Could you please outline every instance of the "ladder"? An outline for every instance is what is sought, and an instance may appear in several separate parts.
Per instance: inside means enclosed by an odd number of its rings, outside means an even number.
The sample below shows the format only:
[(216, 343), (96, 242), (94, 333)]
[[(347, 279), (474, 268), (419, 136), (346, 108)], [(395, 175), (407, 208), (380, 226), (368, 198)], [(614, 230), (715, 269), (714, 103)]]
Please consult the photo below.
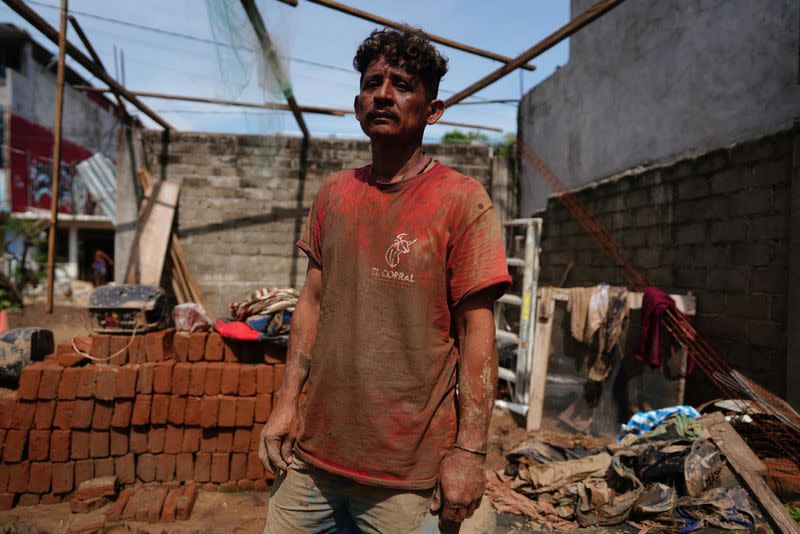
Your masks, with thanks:
[[(513, 385), (512, 401), (496, 400), (496, 405), (506, 408), (522, 415), (526, 415), (530, 394), (530, 376), (534, 343), (535, 313), (537, 302), (537, 290), (540, 266), (539, 261), (542, 218), (522, 218), (504, 222), (503, 227), (504, 240), (508, 254), (508, 267), (515, 287), (521, 288), (521, 294), (506, 293), (498, 301), (495, 315), (496, 329), (496, 341), (498, 350), (511, 346), (516, 346), (516, 362), (513, 368), (499, 366), (498, 371), (498, 378)], [(505, 306), (518, 320), (518, 328), (515, 333), (508, 328)]]

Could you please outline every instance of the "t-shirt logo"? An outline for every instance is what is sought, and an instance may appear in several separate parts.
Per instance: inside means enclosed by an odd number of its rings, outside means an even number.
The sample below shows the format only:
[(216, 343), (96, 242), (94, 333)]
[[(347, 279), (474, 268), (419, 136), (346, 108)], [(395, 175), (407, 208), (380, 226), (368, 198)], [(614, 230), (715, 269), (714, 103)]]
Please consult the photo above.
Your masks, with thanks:
[(389, 266), (393, 268), (399, 264), (400, 260), (400, 255), (406, 253), (410, 252), (410, 245), (414, 244), (417, 240), (409, 241), (406, 239), (409, 234), (403, 233), (397, 235), (393, 243), (390, 245), (385, 254), (385, 258)]

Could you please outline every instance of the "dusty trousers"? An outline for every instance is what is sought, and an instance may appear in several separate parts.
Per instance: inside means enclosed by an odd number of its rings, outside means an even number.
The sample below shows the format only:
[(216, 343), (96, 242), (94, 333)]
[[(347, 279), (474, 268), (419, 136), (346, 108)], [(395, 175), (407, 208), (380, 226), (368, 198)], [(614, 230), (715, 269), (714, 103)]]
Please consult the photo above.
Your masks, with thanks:
[(295, 457), (288, 471), (280, 475), (274, 482), (268, 509), (264, 534), (315, 533), (411, 533), (430, 534), (439, 533), (438, 518), (429, 512), (432, 490), (411, 491), (377, 487), (360, 484), (346, 478), (331, 474), (302, 462)]

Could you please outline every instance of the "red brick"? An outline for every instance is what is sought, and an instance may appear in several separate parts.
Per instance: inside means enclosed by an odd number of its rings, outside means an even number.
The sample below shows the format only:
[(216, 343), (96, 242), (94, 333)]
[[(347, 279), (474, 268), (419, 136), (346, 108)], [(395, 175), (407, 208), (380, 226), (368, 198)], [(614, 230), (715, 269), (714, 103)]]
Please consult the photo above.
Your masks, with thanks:
[(152, 395), (137, 395), (135, 399), (131, 416), (131, 425), (144, 425), (150, 423), (150, 415), (152, 407)]
[(255, 365), (248, 365), (240, 367), (239, 378), (239, 396), (252, 396), (256, 394), (257, 388), (257, 370)]
[(134, 401), (130, 399), (124, 399), (120, 400), (116, 400), (114, 404), (114, 408), (111, 421), (111, 426), (115, 428), (124, 428), (129, 426), (130, 424)]
[(206, 395), (218, 395), (220, 392), (223, 369), (224, 364), (215, 362), (208, 365), (206, 373), (205, 392)]
[(99, 367), (93, 364), (80, 368), (80, 375), (76, 395), (77, 398), (90, 398), (94, 396), (97, 367)]
[(217, 431), (216, 446), (216, 452), (231, 452), (233, 449), (233, 441), (234, 433), (232, 429), (221, 429)]
[(266, 343), (263, 345), (264, 355), (264, 361), (268, 364), (272, 365), (282, 363), (284, 363), (286, 359), (287, 347), (271, 343)]
[(202, 429), (193, 427), (185, 427), (183, 430), (183, 438), (181, 446), (181, 452), (199, 452), (202, 435)]
[(18, 501), (17, 506), (22, 507), (30, 507), (38, 505), (40, 502), (40, 495), (31, 493), (25, 493), (20, 495)]
[(187, 361), (188, 357), (190, 335), (185, 332), (176, 332), (173, 338), (173, 349), (176, 361), (182, 362)]
[(74, 480), (74, 484), (76, 488), (81, 483), (94, 478), (94, 461), (86, 459), (86, 460), (75, 461)]
[(254, 417), (254, 421), (258, 423), (263, 423), (267, 421), (271, 413), (271, 409), (272, 399), (270, 394), (260, 394), (255, 397)]
[(39, 401), (36, 405), (36, 407), (33, 424), (33, 428), (40, 429), (48, 429), (52, 428), (53, 419), (56, 405), (56, 401), (52, 400), (47, 401)]
[(177, 519), (182, 520), (187, 520), (190, 516), (198, 494), (197, 485), (191, 484), (183, 486), (183, 494), (178, 498), (177, 509)]
[(95, 358), (108, 358), (110, 351), (110, 336), (103, 334), (96, 334), (91, 336), (91, 343), (90, 354)]
[(254, 481), (252, 480), (246, 479), (242, 479), (237, 482), (237, 489), (240, 491), (252, 491), (254, 487)]
[(110, 432), (110, 454), (113, 456), (119, 456), (127, 454), (129, 449), (130, 435), (129, 431), (126, 429), (112, 429)]
[(229, 478), (232, 480), (239, 480), (246, 477), (247, 469), (247, 454), (235, 453), (231, 455), (230, 469)]
[(56, 360), (57, 364), (64, 368), (71, 368), (76, 367), (80, 365), (84, 362), (84, 357), (78, 353), (72, 352), (70, 347), (70, 352), (60, 352), (56, 354)]
[(211, 481), (219, 483), (224, 482), (229, 480), (229, 466), (230, 458), (228, 453), (212, 453), (211, 476)]
[(215, 492), (219, 490), (220, 486), (219, 484), (211, 482), (208, 482), (201, 485), (202, 490), (208, 492)]
[(223, 365), (220, 387), (221, 394), (232, 395), (238, 395), (239, 378), (240, 364), (232, 363), (227, 363)]
[(92, 428), (96, 430), (106, 430), (110, 427), (115, 403), (107, 401), (95, 401), (94, 411), (92, 419)]
[(211, 480), (211, 453), (205, 452), (200, 452), (195, 455), (194, 471), (193, 476), (195, 481), (200, 482), (207, 482)]
[(114, 462), (113, 458), (108, 457), (95, 460), (94, 468), (95, 472), (95, 477), (111, 477), (115, 476), (114, 469)]
[(241, 453), (245, 453), (249, 451), (250, 447), (251, 437), (251, 430), (248, 428), (236, 428), (234, 432), (232, 451)]
[(251, 429), (251, 433), (250, 438), (251, 438), (249, 450), (258, 452), (261, 439), (261, 433), (265, 425), (263, 424), (254, 424), (253, 428)]
[(115, 398), (133, 398), (136, 394), (136, 389), (138, 374), (137, 366), (127, 365), (119, 368), (116, 380)]
[(219, 397), (204, 397), (202, 403), (201, 426), (204, 428), (212, 428), (217, 426), (217, 420), (219, 409)]
[(235, 363), (243, 360), (242, 356), (244, 351), (242, 343), (237, 341), (227, 339), (223, 339), (224, 348), (223, 357), (225, 362)]
[(39, 383), (38, 392), (38, 398), (44, 400), (52, 400), (58, 397), (58, 389), (61, 378), (62, 368), (59, 366), (45, 366), (42, 370)]
[(93, 458), (101, 458), (109, 456), (110, 453), (109, 432), (105, 431), (91, 431), (90, 436), (90, 456)]
[(265, 470), (263, 464), (259, 458), (257, 452), (250, 452), (247, 456), (247, 471), (246, 478), (254, 480), (257, 479), (261, 479), (265, 477)]
[(52, 464), (52, 479), (51, 484), (53, 493), (64, 494), (72, 492), (74, 485), (75, 462), (60, 462)]
[(135, 493), (135, 488), (129, 487), (130, 488), (125, 488), (120, 492), (119, 496), (108, 511), (107, 516), (108, 520), (113, 521), (119, 520), (130, 498)]
[(63, 496), (51, 493), (41, 495), (40, 504), (58, 504), (62, 502)]
[(135, 462), (133, 454), (127, 454), (125, 455), (114, 458), (115, 468), (115, 473), (120, 484), (131, 484), (136, 481)]
[(208, 365), (206, 362), (198, 362), (190, 365), (190, 374), (188, 390), (188, 395), (203, 395), (205, 391), (206, 374)]
[(253, 425), (255, 406), (255, 397), (239, 397), (237, 400), (235, 426), (249, 427)]
[(170, 396), (168, 395), (157, 394), (152, 396), (152, 405), (150, 417), (150, 422), (153, 424), (165, 424), (168, 420)]
[(51, 433), (49, 457), (52, 462), (64, 462), (70, 459), (71, 430), (53, 430)]
[[(5, 438), (7, 431), (6, 429), (0, 429), (0, 458), (2, 458), (2, 454), (4, 442), (5, 442)], [(5, 489), (0, 486), (0, 492), (5, 491), (3, 490)]]
[(95, 397), (101, 400), (113, 400), (116, 392), (116, 382), (119, 371), (119, 367), (108, 365), (99, 365), (96, 376)]
[(117, 365), (125, 365), (129, 360), (128, 352), (129, 344), (132, 344), (131, 336), (123, 335), (111, 335), (109, 343), (109, 355), (111, 358), (108, 364)]
[(274, 388), (273, 367), (270, 365), (260, 364), (255, 366), (256, 372), (256, 394), (271, 394)]
[(11, 424), (16, 406), (16, 397), (14, 394), (0, 397), (0, 428), (6, 429), (11, 428)]
[(29, 480), (30, 466), (30, 462), (26, 460), (22, 462), (13, 464), (9, 466), (9, 470), (8, 491), (12, 492), (21, 493), (27, 491)]
[(202, 360), (205, 354), (206, 343), (208, 335), (206, 332), (195, 332), (190, 335), (188, 355), (188, 360), (194, 362)]
[(149, 428), (147, 446), (148, 453), (163, 453), (166, 434), (166, 428), (163, 426), (154, 426)]
[(217, 434), (216, 430), (210, 429), (205, 429), (202, 431), (202, 435), (200, 443), (200, 451), (205, 452), (215, 452), (216, 450)]
[(219, 426), (224, 427), (232, 427), (235, 425), (236, 417), (237, 397), (229, 396), (221, 396), (219, 403), (219, 414), (218, 416)]
[(147, 451), (147, 446), (149, 427), (145, 426), (138, 427), (131, 427), (130, 436), (129, 451), (132, 453), (142, 453)]
[(177, 363), (173, 366), (172, 387), (171, 392), (176, 395), (188, 395), (190, 378), (190, 371), (193, 364), (187, 363)]
[(71, 422), (71, 428), (76, 429), (88, 429), (91, 425), (94, 408), (94, 401), (91, 399), (79, 399), (75, 401), (71, 401), (74, 405)]
[(283, 377), (285, 366), (285, 364), (278, 364), (274, 366), (273, 375), (274, 381), (273, 383), (274, 391), (278, 391), (282, 385)]
[(186, 482), (193, 480), (193, 463), (194, 465), (193, 456), (191, 453), (182, 453), (177, 455), (176, 460), (176, 470), (175, 477), (177, 480)]
[(174, 329), (167, 329), (159, 331), (146, 333), (143, 340), (147, 361), (149, 362), (159, 362), (169, 358), (173, 355), (173, 343)]
[(97, 470), (98, 462), (95, 462), (94, 478), (79, 483), (75, 495), (79, 500), (86, 500), (104, 497), (113, 497), (116, 495), (117, 485), (116, 477), (112, 475), (104, 475), (98, 474)]
[(176, 520), (177, 504), (178, 498), (182, 493), (182, 488), (175, 487), (170, 489), (164, 501), (161, 513), (160, 521), (163, 523), (171, 523)]
[(180, 425), (184, 423), (186, 409), (187, 399), (186, 397), (173, 396), (169, 396), (168, 415), (167, 419), (169, 423)]
[(56, 407), (53, 423), (53, 427), (63, 429), (67, 429), (71, 428), (74, 409), (75, 405), (75, 401), (58, 401)]
[(20, 430), (12, 429), (7, 432), (5, 439), (3, 454), (3, 461), (6, 463), (11, 463), (20, 462), (24, 456), (28, 435), (28, 430)]
[(128, 362), (136, 364), (141, 364), (146, 362), (146, 355), (145, 350), (143, 344), (143, 336), (136, 336), (130, 346), (128, 350)]
[(179, 426), (167, 425), (164, 448), (164, 452), (171, 454), (175, 454), (181, 452), (183, 440), (183, 428)]
[(157, 456), (156, 467), (156, 480), (167, 482), (171, 481), (175, 479), (175, 472), (176, 456), (173, 454), (161, 454)]
[(188, 426), (199, 426), (201, 421), (202, 411), (202, 398), (198, 397), (188, 397), (186, 400), (186, 407), (184, 419), (184, 424)]
[(75, 367), (71, 367), (63, 370), (58, 390), (58, 398), (62, 400), (71, 400), (75, 399), (82, 370), (81, 368)]
[(205, 352), (205, 360), (210, 361), (222, 361), (224, 356), (224, 344), (223, 339), (217, 332), (211, 332), (206, 339)]
[(35, 400), (38, 395), (39, 384), (42, 372), (42, 365), (32, 364), (23, 368), (20, 375), (19, 384), (17, 391), (18, 398), (28, 400)]
[(33, 425), (36, 409), (36, 402), (21, 400), (17, 402), (15, 410), (12, 416), (11, 427), (15, 429), (24, 430), (30, 429)]
[(171, 392), (172, 386), (172, 378), (173, 368), (175, 364), (174, 360), (169, 360), (160, 363), (155, 366), (155, 369), (153, 381), (153, 389), (154, 393), (167, 394)]
[(45, 461), (49, 458), (50, 440), (50, 430), (31, 430), (28, 439), (28, 459), (35, 461)]
[(89, 458), (90, 450), (90, 434), (88, 431), (78, 430), (73, 430), (70, 435), (71, 441), (70, 458), (76, 460), (81, 460)]
[(90, 353), (91, 349), (92, 340), (92, 336), (88, 335), (80, 335), (74, 337), (68, 344), (70, 350), (74, 350), (73, 343), (75, 348), (82, 352), (86, 353)]
[(153, 390), (154, 373), (155, 373), (156, 364), (150, 363), (145, 363), (138, 366), (136, 393), (139, 394), (152, 394)]
[(12, 493), (0, 493), (0, 511), (5, 511), (10, 510), (14, 507), (16, 498), (16, 494)]

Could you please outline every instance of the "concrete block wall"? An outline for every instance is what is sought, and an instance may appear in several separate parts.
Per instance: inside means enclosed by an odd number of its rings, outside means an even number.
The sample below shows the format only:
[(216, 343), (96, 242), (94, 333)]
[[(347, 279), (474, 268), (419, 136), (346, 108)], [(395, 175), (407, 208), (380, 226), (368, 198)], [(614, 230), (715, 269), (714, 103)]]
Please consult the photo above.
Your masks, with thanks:
[[(362, 166), (370, 162), (370, 147), (367, 141), (312, 139), (303, 158), (303, 142), (300, 138), (196, 133), (173, 133), (166, 149), (166, 179), (182, 183), (177, 215), (176, 229), (187, 256), (188, 263), (215, 315), (226, 314), (230, 302), (244, 298), (250, 291), (265, 286), (302, 286), (306, 265), (306, 257), (293, 246), (304, 229), (306, 213), (320, 185), (327, 176), (343, 169)], [(476, 145), (431, 145), (424, 148), (441, 162), (481, 181), (489, 189), (492, 165), (490, 147)], [(144, 134), (145, 153), (154, 176), (160, 176), (159, 162), (163, 149), (161, 132), (151, 131)]]
[[(729, 364), (779, 395), (786, 396), (788, 253), (792, 164), (792, 131), (786, 131), (652, 169), (631, 171), (578, 190), (576, 196), (630, 253), (634, 265), (662, 290), (678, 293), (691, 292), (697, 296), (696, 328)], [(576, 263), (567, 280), (566, 286), (592, 285), (598, 283), (627, 284), (619, 269), (607, 258), (556, 197), (549, 198), (544, 215), (541, 284), (558, 284), (569, 261)], [(718, 395), (698, 369), (687, 383), (687, 400), (694, 402)]]

